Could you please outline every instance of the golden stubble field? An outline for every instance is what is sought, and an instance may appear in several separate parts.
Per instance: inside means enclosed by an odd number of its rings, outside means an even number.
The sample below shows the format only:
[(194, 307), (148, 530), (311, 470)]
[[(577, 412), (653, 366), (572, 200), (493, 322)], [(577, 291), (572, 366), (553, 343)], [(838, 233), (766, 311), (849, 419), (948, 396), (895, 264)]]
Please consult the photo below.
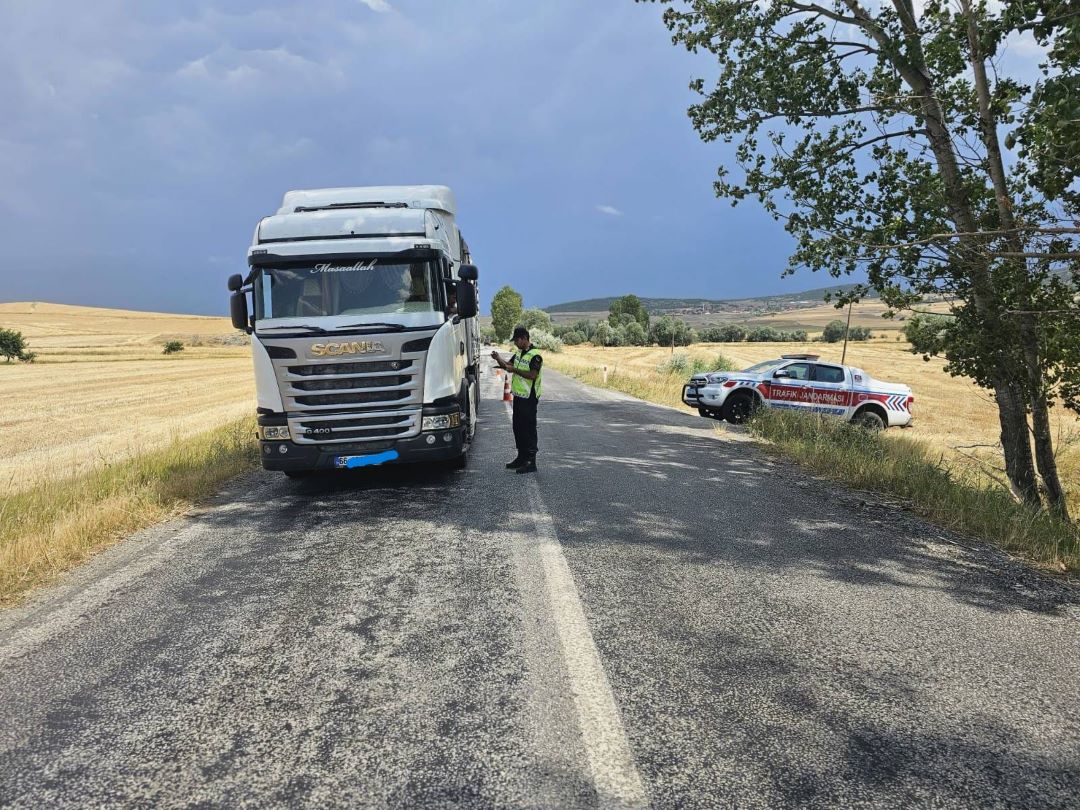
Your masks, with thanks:
[[(849, 344), (846, 362), (884, 381), (905, 383), (914, 389), (915, 428), (889, 433), (920, 439), (948, 462), (985, 476), (997, 475), (994, 468), (1002, 466), (998, 441), (996, 408), (987, 392), (965, 378), (950, 377), (944, 370), (943, 360), (925, 361), (909, 352), (907, 342), (897, 342), (895, 333), (887, 338)], [(657, 369), (673, 355), (669, 348), (649, 347), (600, 348), (587, 345), (566, 347), (561, 354), (547, 353), (545, 358), (550, 368), (570, 372), (587, 382), (599, 383), (605, 364), (611, 380), (618, 376), (623, 391), (689, 411), (681, 401), (681, 390), (686, 374), (667, 375)], [(735, 343), (727, 344), (699, 344), (674, 350), (711, 363), (721, 353), (740, 368), (787, 353), (814, 353), (831, 362), (840, 362), (842, 345), (817, 343)], [(1074, 514), (1080, 513), (1080, 418), (1057, 407), (1053, 415), (1060, 464)]]
[[(43, 303), (0, 303), (0, 327), (20, 331), (37, 357), (33, 364), (0, 362), (3, 407), (0, 411), (0, 494), (24, 490), (42, 481), (68, 477), (92, 468), (162, 446), (175, 438), (184, 438), (254, 412), (254, 386), (249, 347), (225, 318), (138, 312)], [(166, 340), (183, 340), (186, 349), (171, 356), (161, 354)]]

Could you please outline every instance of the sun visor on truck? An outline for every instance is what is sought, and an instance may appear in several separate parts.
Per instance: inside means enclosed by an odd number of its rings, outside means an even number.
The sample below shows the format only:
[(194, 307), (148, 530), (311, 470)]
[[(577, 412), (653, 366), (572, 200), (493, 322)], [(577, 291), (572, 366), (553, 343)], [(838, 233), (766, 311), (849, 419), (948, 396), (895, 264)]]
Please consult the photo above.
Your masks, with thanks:
[[(436, 259), (441, 253), (436, 247), (419, 246), (407, 250), (392, 252), (363, 251), (356, 249), (347, 252), (333, 253), (293, 254), (275, 253), (268, 249), (252, 249), (248, 256), (248, 265), (254, 269), (261, 267), (289, 264), (349, 262), (354, 263), (358, 257), (369, 259), (391, 260), (402, 263), (406, 262)], [(245, 284), (250, 281), (254, 274), (250, 274)]]
[(258, 237), (259, 244), (280, 242), (325, 239), (352, 239), (412, 236), (424, 237), (427, 233), (426, 211), (402, 208), (398, 209), (375, 209), (345, 209), (274, 215), (264, 218), (259, 226)]

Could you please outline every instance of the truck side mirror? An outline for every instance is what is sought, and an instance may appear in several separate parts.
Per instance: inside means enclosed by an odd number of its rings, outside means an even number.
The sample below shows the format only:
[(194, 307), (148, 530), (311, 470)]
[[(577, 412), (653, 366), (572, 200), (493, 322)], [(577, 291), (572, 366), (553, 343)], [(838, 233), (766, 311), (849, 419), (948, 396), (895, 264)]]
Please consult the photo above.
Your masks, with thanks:
[(469, 264), (462, 264), (458, 271), (458, 278), (467, 281), (477, 281), (478, 277), (478, 269), (475, 265)]
[(239, 274), (232, 274), (228, 280), (228, 288), (230, 292), (237, 292), (243, 287), (243, 276)]
[(476, 289), (472, 282), (464, 279), (457, 282), (456, 287), (457, 313), (460, 318), (471, 318), (476, 316), (478, 311)]
[(230, 307), (231, 321), (234, 328), (250, 333), (251, 329), (249, 322), (247, 299), (245, 293), (234, 291), (230, 297)]
[(784, 370), (779, 370), (773, 374), (774, 379), (790, 379), (791, 375), (788, 371)]

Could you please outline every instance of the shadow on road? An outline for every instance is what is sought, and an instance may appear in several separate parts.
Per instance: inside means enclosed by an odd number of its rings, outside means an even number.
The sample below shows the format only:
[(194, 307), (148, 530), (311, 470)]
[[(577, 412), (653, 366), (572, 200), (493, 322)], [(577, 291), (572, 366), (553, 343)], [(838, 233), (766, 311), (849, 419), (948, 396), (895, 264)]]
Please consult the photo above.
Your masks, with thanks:
[(735, 564), (769, 570), (810, 570), (823, 577), (849, 583), (935, 590), (987, 611), (1027, 611), (1058, 615), (1064, 608), (1080, 604), (1080, 589), (1039, 573), (987, 545), (952, 534), (874, 496), (813, 477), (793, 465), (768, 456), (747, 442), (724, 441), (711, 420), (637, 403), (608, 402), (599, 410), (596, 403), (564, 397), (544, 402), (540, 423), (542, 449), (558, 446), (542, 454), (543, 491), (556, 493), (548, 503), (556, 517), (569, 516), (563, 541), (570, 544), (620, 542), (676, 551), (700, 563)]

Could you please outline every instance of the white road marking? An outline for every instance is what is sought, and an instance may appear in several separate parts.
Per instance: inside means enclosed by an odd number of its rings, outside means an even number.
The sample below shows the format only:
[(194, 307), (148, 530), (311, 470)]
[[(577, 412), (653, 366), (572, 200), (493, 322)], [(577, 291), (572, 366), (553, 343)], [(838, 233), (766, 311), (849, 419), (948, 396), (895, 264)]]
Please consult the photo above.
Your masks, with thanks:
[[(532, 548), (541, 561), (552, 618), (560, 641), (590, 772), (602, 808), (645, 808), (648, 802), (643, 782), (638, 772), (617, 704), (585, 616), (581, 599), (535, 477), (530, 475), (525, 482), (535, 530)], [(512, 416), (512, 403), (505, 403), (507, 413)]]

